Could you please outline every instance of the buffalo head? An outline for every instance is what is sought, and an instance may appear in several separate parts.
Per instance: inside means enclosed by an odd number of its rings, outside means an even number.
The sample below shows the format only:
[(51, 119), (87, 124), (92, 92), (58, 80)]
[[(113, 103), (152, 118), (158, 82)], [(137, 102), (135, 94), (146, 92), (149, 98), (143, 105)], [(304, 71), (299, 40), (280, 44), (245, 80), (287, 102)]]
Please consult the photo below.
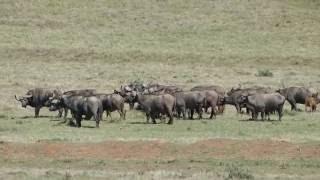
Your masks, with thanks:
[(27, 106), (31, 104), (32, 99), (32, 95), (27, 95), (23, 96), (19, 97), (21, 96), (17, 97), (15, 94), (15, 99), (20, 102), (21, 102), (22, 107), (26, 108)]
[(55, 111), (60, 109), (62, 105), (62, 98), (54, 98), (50, 99), (49, 101), (47, 101), (48, 103), (49, 111)]

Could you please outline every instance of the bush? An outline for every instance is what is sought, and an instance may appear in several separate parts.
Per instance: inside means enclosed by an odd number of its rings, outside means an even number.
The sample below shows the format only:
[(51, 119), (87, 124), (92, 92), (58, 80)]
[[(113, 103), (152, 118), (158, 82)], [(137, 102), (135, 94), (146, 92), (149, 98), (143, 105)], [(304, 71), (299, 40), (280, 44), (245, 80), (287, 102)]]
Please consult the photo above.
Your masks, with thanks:
[(247, 169), (243, 169), (238, 166), (237, 166), (233, 164), (232, 165), (228, 165), (225, 170), (227, 174), (225, 178), (224, 178), (225, 180), (240, 179), (253, 180), (254, 178), (255, 177), (251, 174), (250, 173)]
[(273, 73), (269, 70), (267, 69), (265, 70), (258, 70), (257, 74), (256, 75), (256, 76), (261, 77), (273, 77)]

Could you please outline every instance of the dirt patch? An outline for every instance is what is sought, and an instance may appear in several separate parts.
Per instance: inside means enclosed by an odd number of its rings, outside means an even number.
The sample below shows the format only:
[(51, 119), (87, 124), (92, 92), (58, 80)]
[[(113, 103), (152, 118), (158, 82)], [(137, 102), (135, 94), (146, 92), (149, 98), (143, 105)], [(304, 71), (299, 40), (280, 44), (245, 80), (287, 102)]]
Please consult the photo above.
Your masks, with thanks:
[(108, 141), (100, 143), (73, 143), (51, 142), (41, 142), (29, 144), (15, 143), (0, 143), (0, 152), (4, 157), (11, 158), (21, 158), (25, 159), (38, 157), (43, 158), (65, 159), (68, 158), (76, 159), (80, 158), (97, 159), (131, 160), (171, 159), (190, 159), (199, 157), (204, 158), (239, 159), (237, 158), (254, 160), (265, 159), (294, 159), (298, 158), (313, 159), (320, 158), (320, 144), (315, 145), (303, 144), (294, 144), (280, 141), (260, 140), (244, 141), (240, 140), (218, 139), (214, 139), (210, 140), (200, 141), (192, 144), (176, 144), (159, 141), (132, 141), (128, 142), (120, 141)]

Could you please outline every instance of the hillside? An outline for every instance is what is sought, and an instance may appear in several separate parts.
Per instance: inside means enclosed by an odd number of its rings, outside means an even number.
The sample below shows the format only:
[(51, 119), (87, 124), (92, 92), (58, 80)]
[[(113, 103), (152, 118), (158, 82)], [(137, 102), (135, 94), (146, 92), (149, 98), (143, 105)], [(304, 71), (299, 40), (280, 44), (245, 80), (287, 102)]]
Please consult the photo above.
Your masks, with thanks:
[(215, 84), (229, 89), (240, 84), (244, 87), (257, 86), (265, 86), (277, 89), (283, 86), (310, 86), (320, 90), (320, 0), (109, 0), (0, 0), (0, 154), (0, 179), (72, 179), (117, 179), (227, 179), (226, 175), (253, 177), (257, 179), (319, 179), (319, 169), (320, 113), (292, 112), (285, 106), (283, 121), (248, 121), (249, 116), (236, 114), (234, 107), (228, 106), (224, 115), (212, 120), (188, 121), (176, 120), (173, 126), (161, 124), (153, 125), (145, 123), (145, 114), (127, 110), (127, 121), (117, 121), (118, 113), (113, 113), (114, 120), (102, 121), (100, 129), (92, 128), (93, 122), (85, 120), (83, 128), (73, 128), (63, 124), (56, 114), (43, 108), (38, 119), (33, 118), (34, 112), (33, 108), (21, 109), (21, 104), (14, 99), (15, 94), (20, 95), (25, 94), (28, 89), (36, 87), (57, 88), (64, 90), (87, 88), (94, 88), (101, 92), (112, 92), (123, 84), (137, 80), (141, 81), (175, 85), (188, 89), (196, 85)]

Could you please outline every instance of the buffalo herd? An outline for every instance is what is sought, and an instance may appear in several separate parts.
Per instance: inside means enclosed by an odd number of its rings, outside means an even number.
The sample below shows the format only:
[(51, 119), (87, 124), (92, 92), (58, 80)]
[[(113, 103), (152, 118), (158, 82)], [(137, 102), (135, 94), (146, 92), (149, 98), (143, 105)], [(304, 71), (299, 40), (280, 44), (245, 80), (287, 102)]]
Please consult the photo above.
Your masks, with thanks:
[(96, 127), (99, 127), (99, 123), (102, 119), (104, 110), (106, 113), (106, 117), (111, 116), (111, 112), (116, 111), (120, 114), (120, 119), (126, 120), (126, 116), (125, 103), (128, 103), (130, 108), (141, 111), (145, 113), (148, 124), (151, 117), (152, 123), (156, 123), (156, 119), (160, 119), (164, 121), (168, 118), (168, 124), (172, 124), (174, 119), (193, 119), (195, 112), (201, 120), (204, 112), (210, 114), (209, 119), (216, 118), (216, 114), (224, 114), (225, 105), (233, 105), (236, 109), (237, 113), (243, 113), (244, 108), (247, 114), (251, 115), (253, 120), (257, 120), (259, 113), (263, 121), (267, 116), (270, 121), (270, 114), (276, 113), (280, 122), (283, 115), (283, 107), (286, 99), (291, 106), (291, 110), (298, 111), (297, 104), (305, 104), (305, 111), (315, 111), (317, 106), (320, 102), (318, 94), (314, 89), (303, 87), (291, 87), (275, 90), (266, 87), (236, 88), (226, 91), (223, 87), (215, 85), (210, 85), (196, 86), (187, 91), (177, 86), (169, 85), (135, 83), (131, 83), (122, 87), (109, 94), (99, 93), (94, 89), (90, 89), (72, 90), (64, 92), (56, 89), (52, 90), (43, 88), (37, 88), (29, 90), (25, 95), (17, 97), (15, 94), (15, 99), (21, 103), (22, 107), (32, 106), (35, 110), (35, 118), (39, 117), (39, 112), (42, 107), (48, 107), (50, 111), (58, 111), (58, 117), (62, 117), (64, 112), (64, 119), (67, 120), (68, 111), (70, 111), (73, 118), (69, 122), (76, 121), (76, 126), (81, 128), (81, 122), (83, 118), (87, 120), (94, 119), (96, 123)]

